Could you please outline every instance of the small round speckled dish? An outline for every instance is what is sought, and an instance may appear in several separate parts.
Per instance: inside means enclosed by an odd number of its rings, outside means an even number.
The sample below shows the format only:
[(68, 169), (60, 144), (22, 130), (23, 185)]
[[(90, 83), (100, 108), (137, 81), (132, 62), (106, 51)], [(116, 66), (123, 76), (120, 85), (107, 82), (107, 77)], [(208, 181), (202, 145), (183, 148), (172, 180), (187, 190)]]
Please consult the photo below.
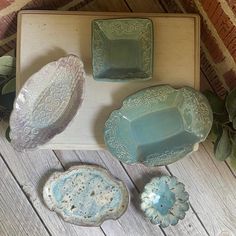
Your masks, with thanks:
[(44, 187), (43, 192), (43, 197), (45, 202), (49, 209), (56, 212), (66, 221), (70, 223), (82, 226), (98, 226), (108, 219), (118, 219), (127, 209), (129, 202), (129, 193), (124, 183), (114, 177), (105, 169), (96, 165), (80, 165), (71, 168), (65, 172), (56, 172), (49, 178)]
[(83, 100), (85, 77), (84, 67), (82, 61), (77, 56), (69, 55), (46, 65), (28, 79), (20, 91), (15, 101), (13, 110), (10, 119), (10, 133), (11, 143), (16, 150), (21, 151), (27, 149), (34, 149), (38, 146), (43, 145), (65, 129), (77, 112), (77, 111)]
[(144, 213), (149, 220), (154, 224), (158, 224), (162, 227), (166, 227), (170, 225), (177, 225), (178, 221), (184, 219), (185, 213), (189, 208), (189, 202), (188, 204), (189, 194), (185, 190), (184, 184), (177, 181), (176, 177), (167, 176), (158, 177), (154, 178), (145, 186), (143, 191), (141, 195), (141, 208)]

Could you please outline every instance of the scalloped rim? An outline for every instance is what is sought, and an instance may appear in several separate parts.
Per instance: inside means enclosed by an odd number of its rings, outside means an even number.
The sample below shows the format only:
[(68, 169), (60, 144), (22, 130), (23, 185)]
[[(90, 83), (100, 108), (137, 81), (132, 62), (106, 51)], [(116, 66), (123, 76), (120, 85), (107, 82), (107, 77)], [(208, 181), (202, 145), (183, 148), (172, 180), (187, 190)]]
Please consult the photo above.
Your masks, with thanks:
[(152, 187), (152, 186), (154, 182), (158, 182), (164, 177), (168, 177), (170, 179), (175, 179), (176, 181), (176, 185), (180, 183), (181, 184), (182, 184), (184, 188), (183, 191), (187, 196), (187, 200), (185, 201), (188, 205), (188, 209), (185, 211), (184, 212), (184, 217), (182, 219), (177, 217), (176, 220), (178, 221), (175, 224), (169, 223), (169, 225), (165, 227), (168, 227), (170, 225), (175, 226), (173, 225), (177, 225), (179, 221), (184, 219), (186, 215), (186, 213), (189, 209), (190, 208), (189, 197), (189, 193), (186, 191), (185, 186), (186, 185), (179, 181), (178, 180), (175, 176), (168, 176), (164, 175), (166, 176), (155, 177), (150, 180), (144, 187), (143, 190), (140, 195), (140, 199), (141, 203), (140, 204), (140, 208), (143, 212), (147, 219), (149, 219), (151, 223), (155, 225), (159, 225), (164, 228), (166, 228), (160, 224), (152, 222), (148, 216), (146, 216), (145, 211), (146, 210), (142, 209), (141, 205), (143, 201), (143, 197), (142, 196), (146, 191), (146, 187)]
[[(78, 79), (82, 81), (82, 85), (80, 101), (76, 109), (76, 112), (69, 117), (66, 123), (68, 123), (62, 127), (59, 128), (58, 131), (51, 135), (44, 143), (36, 145), (36, 147), (26, 148), (19, 148), (19, 146), (12, 140), (11, 145), (18, 151), (31, 150), (35, 150), (39, 148), (39, 146), (43, 145), (50, 141), (51, 140), (57, 135), (64, 131), (69, 124), (71, 123), (82, 104), (84, 99), (85, 88), (86, 74), (84, 70), (84, 65), (81, 59), (77, 56), (73, 54), (69, 54), (66, 56), (62, 57), (57, 60), (52, 61), (43, 66), (42, 68), (30, 76), (19, 91), (17, 96), (14, 102), (12, 112), (9, 120), (10, 128), (13, 123), (17, 122), (14, 118), (15, 114), (17, 113), (17, 109), (16, 107), (19, 101), (19, 96), (24, 93), (30, 83), (32, 83), (32, 76), (34, 79), (35, 74), (39, 74), (47, 67), (53, 64), (55, 64), (64, 59), (70, 57), (76, 57), (81, 63), (81, 70), (83, 74), (83, 76)], [(10, 129), (10, 139), (11, 137), (11, 133), (13, 133)]]
[(141, 81), (146, 81), (151, 79), (153, 75), (153, 61), (154, 49), (153, 51), (154, 45), (154, 35), (153, 31), (154, 29), (153, 22), (151, 19), (144, 17), (140, 18), (134, 17), (127, 17), (123, 18), (119, 18), (101, 19), (94, 19), (92, 22), (92, 26), (93, 26), (91, 34), (92, 34), (91, 47), (92, 45), (92, 58), (93, 58), (92, 62), (92, 66), (93, 68), (95, 67), (94, 56), (94, 52), (95, 50), (93, 46), (94, 40), (94, 29), (95, 23), (99, 28), (99, 22), (103, 22), (105, 21), (109, 22), (114, 21), (135, 21), (144, 20), (148, 22), (151, 26), (151, 39), (150, 37), (151, 52), (149, 56), (150, 56), (150, 67), (148, 71), (146, 71), (147, 75), (149, 75), (144, 78), (135, 78), (137, 77), (131, 78), (117, 78), (113, 79), (105, 77), (102, 78), (98, 77), (97, 77), (93, 71), (93, 76), (96, 81), (104, 82), (122, 82)]
[[(164, 84), (162, 85), (156, 85), (152, 86), (139, 90), (128, 96), (124, 99), (120, 108), (115, 110), (111, 112), (108, 118), (105, 123), (104, 128), (104, 141), (107, 148), (113, 156), (117, 158), (120, 161), (130, 165), (141, 164), (148, 167), (153, 166), (164, 166), (162, 165), (155, 164), (155, 165), (137, 161), (133, 162), (126, 162), (122, 160), (119, 156), (115, 154), (114, 150), (116, 149), (114, 148), (110, 148), (110, 147), (107, 141), (106, 135), (106, 131), (111, 128), (112, 125), (108, 125), (109, 120), (114, 116), (117, 116), (115, 115), (121, 112), (119, 111), (123, 108), (125, 101), (129, 99), (136, 94), (141, 92), (152, 88), (163, 87), (168, 87), (174, 90), (175, 91), (179, 91), (183, 89), (186, 89), (194, 92), (199, 94), (204, 101), (209, 110), (209, 115), (211, 122), (213, 119), (213, 117), (211, 108), (209, 103), (205, 96), (196, 90), (190, 87), (186, 86), (181, 87), (176, 89), (169, 85)], [(199, 141), (194, 144), (193, 143), (192, 149), (189, 153), (183, 156), (183, 157), (173, 161), (173, 162), (165, 164), (166, 165), (173, 163), (194, 152), (195, 151), (197, 151), (200, 143), (206, 140), (207, 137), (210, 131), (210, 129), (209, 130), (207, 135), (206, 133), (205, 137), (202, 137)]]
[[(106, 169), (98, 165), (92, 164), (81, 164), (74, 166), (70, 167), (67, 171), (55, 172), (49, 177), (45, 184), (43, 188), (43, 198), (46, 205), (51, 211), (55, 211), (64, 220), (69, 223), (75, 224), (80, 226), (93, 227), (95, 226), (98, 227), (105, 221), (110, 219), (115, 220), (119, 219), (126, 211), (129, 205), (130, 201), (130, 196), (129, 191), (125, 184), (119, 179), (115, 177)], [(48, 192), (50, 190), (51, 186), (52, 183), (62, 176), (69, 174), (72, 171), (78, 170), (81, 168), (88, 168), (92, 170), (95, 169), (101, 172), (110, 179), (117, 183), (122, 190), (124, 202), (123, 203), (125, 206), (119, 215), (115, 216), (104, 216), (100, 218), (100, 220), (95, 223), (88, 224), (82, 223), (79, 221), (74, 217), (70, 217), (65, 215), (60, 211), (58, 211), (53, 201), (52, 197), (49, 197)]]

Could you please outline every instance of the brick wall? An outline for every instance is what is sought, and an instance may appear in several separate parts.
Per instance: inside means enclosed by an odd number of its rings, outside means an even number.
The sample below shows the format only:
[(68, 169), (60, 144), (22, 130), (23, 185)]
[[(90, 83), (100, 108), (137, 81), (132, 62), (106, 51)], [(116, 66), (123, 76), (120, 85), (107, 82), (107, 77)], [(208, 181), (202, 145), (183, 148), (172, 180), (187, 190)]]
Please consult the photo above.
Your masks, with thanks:
[(159, 0), (169, 12), (179, 12), (180, 10), (189, 13), (198, 13), (201, 17), (201, 69), (208, 79), (213, 88), (218, 94), (223, 96), (222, 86), (228, 90), (236, 87), (236, 0)]

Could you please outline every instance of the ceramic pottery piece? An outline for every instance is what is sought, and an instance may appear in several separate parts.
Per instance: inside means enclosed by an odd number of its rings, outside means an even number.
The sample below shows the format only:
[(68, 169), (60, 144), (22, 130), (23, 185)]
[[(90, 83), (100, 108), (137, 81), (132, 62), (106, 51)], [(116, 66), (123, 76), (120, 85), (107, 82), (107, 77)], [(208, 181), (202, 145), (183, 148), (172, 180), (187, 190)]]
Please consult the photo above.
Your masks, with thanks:
[(141, 208), (144, 213), (146, 217), (150, 219), (151, 223), (158, 224), (162, 227), (166, 227), (170, 225), (177, 225), (178, 221), (184, 219), (185, 215), (185, 212), (189, 209), (189, 205), (188, 200), (190, 195), (185, 191), (184, 184), (177, 181), (176, 177), (165, 176), (154, 178), (145, 186), (144, 190), (141, 195)]
[(40, 145), (44, 144), (64, 130), (75, 115), (83, 99), (83, 95), (85, 76), (83, 64), (79, 58), (73, 55), (69, 55), (54, 62), (49, 63), (36, 73), (29, 78), (19, 93), (14, 105), (10, 120), (10, 126), (11, 130), (10, 134), (11, 142), (14, 148), (20, 151), (26, 149), (33, 149)]
[(82, 226), (98, 226), (108, 219), (118, 219), (126, 210), (129, 203), (129, 194), (127, 189), (121, 181), (116, 179), (104, 168), (94, 165), (81, 165), (71, 168), (65, 172), (57, 172), (52, 175), (46, 183), (44, 187), (43, 194), (44, 200), (49, 209), (58, 213), (65, 221)]
[(116, 81), (137, 80), (144, 80), (151, 79), (152, 75), (153, 53), (153, 28), (152, 21), (148, 19), (136, 18), (123, 18), (117, 19), (94, 20), (92, 24), (92, 37), (93, 71), (93, 75), (96, 80), (106, 80), (114, 82)]
[(104, 133), (104, 138), (106, 145), (111, 153), (121, 161), (129, 164), (138, 163), (142, 163), (148, 166), (166, 165), (175, 162), (190, 153), (198, 147), (198, 143), (204, 141), (210, 131), (212, 124), (212, 112), (209, 104), (206, 98), (200, 93), (193, 89), (188, 87), (184, 87), (180, 89), (175, 89), (167, 85), (162, 85), (144, 89), (128, 97), (124, 100), (121, 108), (112, 112), (105, 124)]

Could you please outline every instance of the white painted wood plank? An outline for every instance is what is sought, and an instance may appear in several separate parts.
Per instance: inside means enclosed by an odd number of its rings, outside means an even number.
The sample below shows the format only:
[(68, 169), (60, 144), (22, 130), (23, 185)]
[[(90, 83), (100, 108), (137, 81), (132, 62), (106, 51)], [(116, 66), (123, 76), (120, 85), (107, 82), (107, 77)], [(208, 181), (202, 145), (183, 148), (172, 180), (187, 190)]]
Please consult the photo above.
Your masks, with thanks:
[(90, 151), (56, 151), (57, 156), (66, 168), (70, 167), (72, 165), (77, 164), (81, 162), (91, 163), (100, 165), (108, 169), (115, 176), (123, 181), (130, 190), (131, 198), (131, 202), (126, 212), (119, 220), (115, 221), (111, 220), (107, 221), (102, 224), (102, 228), (107, 235), (122, 236), (141, 236), (145, 235), (149, 236), (154, 235), (164, 235), (159, 227), (151, 224), (148, 220), (145, 219), (140, 211), (138, 206), (139, 202), (139, 195), (135, 187), (132, 182), (123, 168), (117, 160), (109, 157), (102, 152)]
[[(213, 143), (208, 140), (207, 141), (203, 143), (203, 145), (205, 148), (207, 152), (211, 157), (213, 159), (215, 159), (214, 153), (213, 149), (214, 151), (214, 148)], [(226, 162), (228, 166), (235, 178), (236, 178), (236, 169), (233, 169), (230, 165), (230, 160), (228, 159), (227, 158)]]
[[(166, 234), (169, 235), (178, 235), (181, 231), (181, 236), (195, 235), (195, 236), (199, 235), (204, 236), (202, 235), (207, 235), (207, 233), (201, 223), (198, 219), (196, 215), (191, 208), (190, 208), (188, 212), (186, 213), (186, 217), (182, 220), (175, 226), (171, 226), (165, 229), (164, 229)], [(143, 165), (139, 164), (137, 165), (124, 165), (125, 168), (131, 178), (135, 183), (140, 192), (142, 191), (146, 183), (148, 183), (152, 178), (163, 175), (170, 175), (168, 171), (167, 171), (165, 167), (146, 167)], [(188, 189), (185, 190), (188, 191)]]
[(0, 236), (15, 235), (20, 236), (27, 235), (31, 235), (38, 236), (45, 235), (45, 236), (49, 235), (43, 224), (32, 207), (29, 202), (12, 175), (0, 156), (0, 218)]
[(172, 174), (176, 176), (179, 180), (185, 184), (190, 196), (191, 204), (206, 228), (210, 235), (230, 235), (235, 236), (236, 230), (236, 183), (235, 178), (225, 163), (217, 161), (208, 154), (202, 144), (201, 144), (198, 151), (179, 161), (168, 166), (168, 167)]
[(0, 143), (1, 149), (0, 151), (8, 165), (12, 171), (25, 192), (29, 196), (30, 200), (47, 227), (51, 234), (57, 236), (103, 236), (103, 233), (99, 227), (95, 228), (81, 227), (64, 222), (61, 218), (58, 217), (56, 213), (52, 212), (45, 207), (42, 201), (42, 187), (51, 172), (57, 170), (62, 170), (62, 167), (58, 160), (52, 151), (48, 151), (44, 150), (22, 153), (18, 153), (15, 151), (4, 137), (4, 132), (7, 127), (0, 124)]

